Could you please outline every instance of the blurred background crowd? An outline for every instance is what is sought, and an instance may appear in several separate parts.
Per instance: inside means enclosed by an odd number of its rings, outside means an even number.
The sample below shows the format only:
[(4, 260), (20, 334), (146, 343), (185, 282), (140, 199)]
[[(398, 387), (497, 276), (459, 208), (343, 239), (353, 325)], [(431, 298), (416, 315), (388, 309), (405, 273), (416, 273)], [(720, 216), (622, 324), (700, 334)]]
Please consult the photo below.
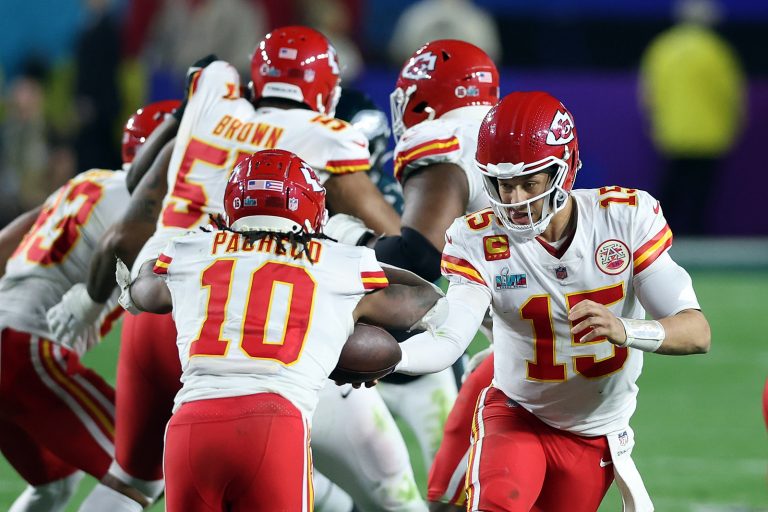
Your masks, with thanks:
[(768, 24), (768, 2), (745, 0), (646, 0), (642, 2), (618, 2), (607, 0), (319, 0), (1, 0), (0, 15), (0, 226), (37, 204), (73, 174), (91, 168), (120, 168), (120, 128), (132, 111), (150, 101), (181, 97), (186, 67), (211, 51), (236, 66), (248, 81), (250, 54), (258, 40), (272, 28), (295, 23), (312, 26), (327, 35), (338, 49), (344, 85), (362, 89), (387, 113), (389, 96), (405, 58), (426, 41), (441, 38), (465, 39), (483, 48), (500, 66), (502, 95), (515, 90), (545, 90), (562, 99), (572, 111), (579, 127), (583, 168), (579, 176), (579, 188), (611, 184), (645, 189), (660, 198), (676, 235), (768, 236), (768, 217), (762, 208), (764, 185), (763, 145), (768, 137), (768, 69), (763, 40)]

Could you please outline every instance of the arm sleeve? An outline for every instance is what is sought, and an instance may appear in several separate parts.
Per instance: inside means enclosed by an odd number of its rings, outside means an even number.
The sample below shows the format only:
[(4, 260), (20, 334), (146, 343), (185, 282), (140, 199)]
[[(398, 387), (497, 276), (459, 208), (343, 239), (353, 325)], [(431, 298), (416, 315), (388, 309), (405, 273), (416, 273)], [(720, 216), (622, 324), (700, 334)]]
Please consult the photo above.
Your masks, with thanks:
[(399, 373), (412, 374), (421, 374), (438, 372), (450, 366), (461, 356), (473, 339), (491, 302), (491, 294), (487, 287), (471, 283), (451, 283), (446, 296), (449, 307), (448, 319), (433, 334), (427, 331), (414, 336), (401, 343), (402, 358), (396, 369)]
[(686, 309), (701, 309), (698, 301), (689, 274), (673, 260), (669, 254), (664, 253), (648, 271), (637, 275), (633, 279), (633, 283), (638, 299), (654, 320), (674, 315)]
[(429, 240), (416, 230), (408, 227), (403, 227), (399, 236), (385, 236), (376, 241), (374, 249), (379, 260), (413, 272), (425, 279), (432, 282), (440, 278), (440, 264), (441, 254), (432, 244)]

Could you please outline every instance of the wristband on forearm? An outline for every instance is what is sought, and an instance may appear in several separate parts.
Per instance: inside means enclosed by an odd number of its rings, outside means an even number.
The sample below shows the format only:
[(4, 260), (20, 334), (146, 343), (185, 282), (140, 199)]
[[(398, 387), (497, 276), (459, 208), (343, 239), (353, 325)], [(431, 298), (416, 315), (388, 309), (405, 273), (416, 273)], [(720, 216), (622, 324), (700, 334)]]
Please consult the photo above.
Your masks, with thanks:
[(618, 317), (624, 327), (626, 334), (626, 341), (618, 346), (635, 348), (647, 352), (656, 352), (663, 342), (665, 337), (665, 331), (663, 326), (658, 321), (633, 319)]

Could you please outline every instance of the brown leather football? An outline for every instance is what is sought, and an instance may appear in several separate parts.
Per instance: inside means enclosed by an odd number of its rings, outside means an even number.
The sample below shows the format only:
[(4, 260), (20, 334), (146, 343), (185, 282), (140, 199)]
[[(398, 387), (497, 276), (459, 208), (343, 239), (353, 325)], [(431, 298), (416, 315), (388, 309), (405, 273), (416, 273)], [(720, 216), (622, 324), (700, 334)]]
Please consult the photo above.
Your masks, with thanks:
[(396, 339), (384, 329), (369, 324), (357, 323), (354, 330), (343, 347), (336, 367), (329, 377), (333, 381), (348, 383), (362, 383), (381, 378), (391, 373), (401, 358), (401, 351)]

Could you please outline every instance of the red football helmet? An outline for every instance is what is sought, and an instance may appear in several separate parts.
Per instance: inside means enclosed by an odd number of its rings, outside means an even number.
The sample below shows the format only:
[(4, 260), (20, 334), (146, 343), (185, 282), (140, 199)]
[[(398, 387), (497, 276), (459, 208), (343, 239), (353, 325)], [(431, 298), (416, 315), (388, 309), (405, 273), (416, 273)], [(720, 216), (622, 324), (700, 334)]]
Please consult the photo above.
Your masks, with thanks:
[(406, 129), (422, 121), (438, 118), (446, 112), (463, 106), (493, 105), (499, 100), (499, 76), (496, 66), (484, 51), (468, 42), (457, 40), (437, 40), (426, 44), (416, 51), (403, 67), (396, 83), (396, 87), (390, 96), (392, 121), (392, 128), (396, 138), (400, 138)]
[(299, 157), (289, 151), (273, 149), (260, 151), (246, 158), (235, 167), (228, 181), (224, 196), (224, 207), (227, 223), (232, 229), (295, 232), (304, 231), (310, 233), (320, 232), (327, 218), (327, 212), (325, 208), (325, 189), (319, 182), (313, 169)]
[[(579, 157), (578, 139), (572, 115), (560, 101), (545, 92), (516, 92), (506, 96), (488, 112), (480, 127), (476, 156), (476, 163), (484, 178), (485, 188), (497, 216), (507, 228), (516, 233), (529, 237), (536, 236), (544, 231), (554, 215), (564, 207), (581, 164)], [(556, 168), (545, 192), (524, 202), (511, 204), (501, 202), (495, 179), (507, 179), (536, 173), (552, 167)], [(527, 207), (530, 224), (522, 225), (513, 223), (509, 216), (509, 208), (518, 208)], [(541, 198), (545, 198), (541, 219), (534, 223), (530, 205)]]
[(177, 100), (166, 100), (155, 102), (139, 109), (129, 118), (125, 125), (123, 130), (122, 147), (122, 159), (124, 168), (127, 168), (132, 162), (138, 150), (144, 143), (149, 136), (162, 122), (165, 118), (165, 115), (172, 113), (175, 109), (179, 107), (181, 102)]
[(265, 97), (276, 97), (289, 99), (306, 104), (313, 110), (328, 115), (333, 115), (340, 91), (340, 77), (338, 59), (335, 49), (325, 36), (316, 30), (302, 26), (290, 26), (272, 30), (257, 46), (251, 59), (251, 74), (254, 99)]

